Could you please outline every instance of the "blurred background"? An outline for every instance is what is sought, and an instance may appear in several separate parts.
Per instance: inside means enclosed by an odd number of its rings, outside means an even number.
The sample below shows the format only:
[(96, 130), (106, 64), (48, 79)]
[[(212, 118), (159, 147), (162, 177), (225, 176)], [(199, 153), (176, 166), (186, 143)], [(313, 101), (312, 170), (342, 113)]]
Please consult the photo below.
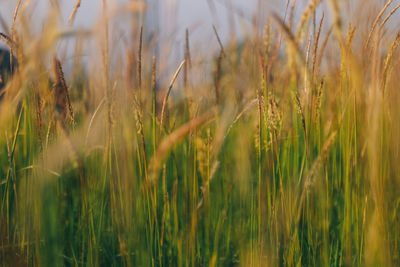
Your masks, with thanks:
[[(248, 34), (255, 17), (261, 25), (265, 24), (265, 19), (270, 12), (282, 12), (286, 4), (279, 0), (195, 0), (146, 0), (146, 15), (142, 15), (139, 20), (144, 24), (146, 37), (157, 36), (165, 48), (167, 43), (172, 47), (180, 46), (184, 38), (185, 28), (189, 29), (192, 43), (202, 39), (210, 40), (210, 38), (215, 38), (212, 25), (216, 27), (223, 42), (229, 39), (230, 34), (234, 33), (239, 39)], [(47, 14), (51, 7), (57, 5), (62, 15), (62, 23), (66, 24), (75, 4), (75, 0), (29, 0), (22, 3), (29, 3), (32, 14), (35, 18), (36, 23), (32, 26), (40, 32)], [(95, 27), (102, 12), (102, 5), (103, 1), (81, 0), (81, 5), (76, 16), (73, 26), (80, 29), (91, 29)], [(0, 0), (1, 31), (6, 32), (10, 27), (17, 0)], [(132, 14), (120, 12), (116, 14), (113, 20), (119, 26), (112, 29), (122, 31), (129, 31), (126, 21), (127, 16), (132, 16)], [(107, 0), (107, 10), (119, 10), (129, 3), (136, 2), (127, 0)], [(201, 50), (210, 49), (210, 45), (215, 48), (219, 47), (216, 42), (202, 42), (202, 47), (195, 47)]]
[[(127, 59), (127, 48), (131, 47), (134, 51), (140, 25), (144, 26), (144, 43), (146, 51), (155, 55), (160, 63), (161, 79), (163, 75), (163, 70), (176, 69), (183, 57), (186, 28), (190, 35), (191, 56), (195, 59), (206, 60), (203, 55), (213, 58), (218, 52), (219, 46), (213, 28), (214, 24), (224, 46), (233, 37), (239, 42), (255, 33), (263, 34), (265, 24), (268, 16), (273, 12), (283, 18), (288, 4), (288, 0), (145, 0), (141, 1), (123, 0), (106, 0), (107, 10), (109, 16), (110, 45), (112, 49), (112, 64), (120, 64)], [(76, 2), (75, 0), (24, 0), (22, 5), (29, 6), (29, 16), (34, 17), (35, 25), (30, 25), (40, 37), (42, 31), (47, 27), (49, 15), (54, 8), (58, 9), (60, 15), (57, 19), (61, 29), (85, 31), (91, 32), (82, 42), (80, 55), (84, 64), (97, 64), (95, 60), (89, 60), (98, 52), (99, 44), (93, 37), (101, 31), (102, 24), (103, 0), (82, 0), (74, 21), (72, 25), (68, 25), (68, 20)], [(357, 29), (366, 27), (372, 23), (371, 18), (387, 0), (379, 0), (368, 4), (368, 9), (363, 8), (363, 1), (357, 0), (344, 0), (338, 2), (343, 8), (344, 17), (351, 19), (353, 25), (357, 25)], [(76, 38), (72, 37), (60, 39), (57, 53), (61, 57), (67, 73), (70, 73), (76, 53)], [(7, 34), (10, 29), (17, 0), (0, 0), (0, 31)], [(308, 0), (290, 0), (289, 7), (296, 4), (294, 25), (303, 10), (311, 1)], [(145, 3), (146, 9), (136, 10), (132, 7), (136, 3)], [(396, 17), (390, 20), (392, 31), (397, 31)], [(323, 1), (317, 12), (326, 9), (328, 1)], [(400, 0), (394, 0), (392, 4), (397, 5)], [(331, 21), (329, 12), (325, 16)], [(1, 42), (0, 47), (5, 47)]]
[[(148, 17), (145, 23), (150, 27), (160, 26), (160, 31), (166, 34), (187, 28), (192, 28), (201, 34), (212, 33), (209, 29), (212, 24), (221, 27), (221, 31), (227, 30), (233, 25), (228, 25), (233, 22), (236, 30), (243, 26), (238, 24), (247, 23), (252, 20), (253, 15), (257, 15), (259, 20), (263, 15), (272, 11), (278, 12), (282, 6), (281, 2), (286, 1), (272, 0), (198, 0), (144, 0), (148, 5)], [(75, 26), (89, 28), (93, 26), (102, 11), (102, 0), (95, 1), (91, 0), (81, 0), (81, 6), (74, 22)], [(75, 4), (74, 0), (32, 0), (28, 1), (24, 1), (35, 7), (35, 17), (37, 17), (37, 26), (40, 27), (40, 22), (43, 18), (51, 5), (58, 2), (65, 22), (67, 22), (69, 16)], [(0, 14), (6, 23), (10, 24), (17, 1), (0, 0)], [(135, 1), (125, 0), (107, 0), (108, 9), (116, 8)], [(233, 21), (228, 18), (233, 13), (234, 15)], [(208, 30), (201, 27), (206, 26)], [(1, 29), (5, 25), (1, 25)]]
[[(106, 4), (109, 15), (110, 46), (112, 51), (112, 65), (124, 64), (127, 58), (126, 51), (136, 43), (132, 36), (137, 38), (140, 25), (144, 26), (144, 41), (145, 51), (157, 56), (159, 64), (160, 80), (171, 75), (165, 71), (169, 69), (173, 71), (183, 58), (183, 46), (185, 42), (185, 32), (187, 28), (190, 35), (191, 57), (199, 60), (201, 65), (218, 53), (219, 47), (213, 28), (215, 26), (223, 44), (227, 44), (233, 36), (239, 42), (254, 32), (256, 24), (261, 35), (267, 18), (272, 11), (284, 16), (286, 1), (280, 0), (150, 0), (141, 1), (121, 0), (107, 0)], [(86, 69), (97, 65), (96, 57), (100, 43), (94, 37), (101, 32), (103, 5), (103, 0), (82, 0), (74, 21), (72, 25), (68, 25), (68, 20), (76, 2), (75, 0), (24, 0), (21, 8), (28, 5), (29, 16), (34, 17), (35, 24), (30, 26), (40, 37), (42, 31), (49, 26), (49, 13), (56, 8), (61, 15), (57, 19), (61, 29), (70, 30), (88, 31), (92, 33), (82, 41), (80, 56)], [(60, 39), (56, 53), (61, 57), (67, 75), (71, 73), (77, 54), (77, 39), (74, 36)], [(9, 35), (17, 0), (0, 0), (0, 31)], [(136, 11), (132, 7), (136, 3), (145, 3), (145, 10)], [(0, 43), (0, 47), (4, 47), (4, 44)], [(203, 56), (208, 55), (208, 60)], [(297, 4), (305, 2), (301, 0)]]
[[(399, 263), (400, 212), (399, 184), (400, 127), (393, 118), (400, 114), (396, 75), (389, 74), (400, 66), (397, 49), (400, 45), (397, 7), (400, 0), (395, 0), (380, 21), (390, 18), (390, 28), (379, 25), (373, 40), (365, 42), (377, 16), (387, 0), (215, 0), (82, 0), (73, 23), (67, 22), (77, 0), (23, 0), (16, 33), (22, 71), (15, 75), (0, 107), (0, 124), (6, 135), (0, 138), (0, 181), (6, 225), (0, 228), (0, 253), (10, 250), (18, 256), (22, 253), (40, 263), (59, 261), (91, 265), (100, 262), (108, 266), (121, 262), (162, 262), (162, 258), (188, 265), (239, 262), (271, 260), (271, 265), (293, 266), (302, 265), (391, 266), (384, 260), (393, 257), (393, 263)], [(10, 34), (15, 6), (21, 0), (0, 0), (0, 31)], [(268, 17), (273, 11), (281, 18), (271, 22), (271, 31), (264, 30)], [(221, 38), (227, 57), (223, 57), (213, 26)], [(144, 29), (143, 51), (139, 47), (139, 32), (142, 25)], [(190, 34), (190, 56), (185, 46), (185, 30)], [(177, 68), (185, 57), (187, 63), (178, 78)], [(191, 126), (202, 120), (209, 125), (202, 129)], [(322, 2), (315, 12), (306, 5)], [(156, 56), (156, 72), (152, 71), (152, 56)], [(14, 134), (11, 150), (7, 133)], [(340, 7), (328, 8), (328, 3), (337, 3)], [(207, 118), (216, 109), (213, 121)], [(176, 72), (176, 83), (169, 83)], [(319, 20), (323, 28), (316, 32)]]
[[(140, 1), (124, 0), (107, 0), (107, 10), (112, 13), (112, 22), (118, 27), (111, 27), (111, 30), (118, 29), (120, 35), (128, 31), (131, 24), (127, 23), (127, 18), (132, 17), (132, 12), (122, 12), (128, 3), (147, 3), (146, 12), (142, 12), (137, 22), (144, 25), (146, 35), (148, 39), (152, 36), (157, 36), (158, 42), (162, 42), (165, 48), (167, 43), (172, 47), (180, 46), (184, 38), (185, 28), (189, 29), (192, 43), (201, 40), (215, 40), (212, 25), (216, 27), (224, 44), (233, 33), (239, 39), (251, 33), (252, 26), (257, 25), (261, 34), (268, 15), (274, 12), (283, 17), (288, 0), (144, 0)], [(43, 28), (43, 22), (52, 6), (57, 6), (61, 14), (60, 25), (68, 25), (68, 19), (75, 5), (76, 0), (25, 0), (21, 3), (30, 6), (31, 16), (35, 17), (35, 25), (30, 25), (39, 31)], [(361, 0), (343, 0), (338, 2), (345, 14), (359, 27), (366, 23), (372, 23), (366, 17), (370, 17), (370, 13), (375, 14), (387, 0), (378, 0), (368, 3), (368, 9), (365, 8), (365, 2)], [(99, 23), (99, 19), (102, 12), (103, 0), (81, 0), (81, 5), (76, 15), (73, 27), (80, 29), (92, 29)], [(17, 0), (0, 0), (0, 31), (7, 32), (11, 24)], [(290, 0), (289, 5), (296, 4), (296, 18), (304, 7), (309, 4), (310, 0)], [(215, 42), (201, 42), (195, 50), (207, 51), (211, 48), (219, 48)], [(400, 0), (393, 0), (391, 5), (397, 5)], [(326, 6), (329, 1), (322, 1), (321, 6)], [(392, 26), (394, 21), (399, 21), (395, 18), (391, 18)]]

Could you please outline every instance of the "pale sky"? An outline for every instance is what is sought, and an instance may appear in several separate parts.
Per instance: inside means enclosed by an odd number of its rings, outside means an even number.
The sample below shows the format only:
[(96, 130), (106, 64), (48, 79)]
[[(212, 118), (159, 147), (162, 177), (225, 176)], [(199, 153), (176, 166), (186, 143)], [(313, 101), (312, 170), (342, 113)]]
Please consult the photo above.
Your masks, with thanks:
[[(260, 25), (264, 25), (266, 18), (272, 11), (283, 17), (284, 9), (287, 0), (147, 0), (149, 12), (153, 10), (155, 1), (159, 3), (158, 15), (151, 18), (158, 20), (159, 27), (158, 42), (160, 46), (159, 61), (164, 63), (166, 69), (176, 69), (183, 57), (183, 47), (185, 35), (185, 29), (188, 28), (190, 33), (191, 54), (195, 57), (205, 55), (211, 57), (218, 53), (219, 47), (213, 31), (212, 25), (216, 26), (223, 43), (227, 41), (230, 35), (230, 30), (234, 29), (236, 36), (240, 38), (249, 34), (250, 23), (255, 15), (260, 21)], [(31, 18), (32, 27), (39, 31), (42, 27), (43, 21), (51, 3), (58, 2), (62, 13), (62, 25), (67, 26), (67, 22), (76, 0), (22, 0), (23, 3), (29, 2), (34, 11)], [(343, 6), (344, 13), (351, 17), (352, 23), (359, 28), (364, 24), (368, 26), (372, 23), (365, 15), (375, 16), (386, 0), (369, 0), (368, 4), (376, 4), (376, 8), (364, 8), (366, 0), (344, 0), (340, 2)], [(81, 0), (81, 6), (78, 11), (74, 23), (74, 27), (80, 29), (92, 29), (97, 24), (102, 13), (102, 0)], [(112, 24), (118, 26), (110, 28), (119, 30), (111, 33), (110, 41), (113, 45), (113, 59), (117, 57), (126, 58), (126, 41), (124, 47), (122, 39), (130, 35), (130, 14), (118, 14), (112, 18)], [(9, 29), (17, 0), (0, 0), (0, 16)], [(97, 64), (93, 61), (88, 59), (98, 58), (92, 42), (86, 40), (82, 56), (84, 63)], [(61, 40), (62, 45), (66, 46), (65, 64), (71, 68), (74, 48), (74, 42)], [(109, 11), (135, 0), (107, 0)], [(397, 12), (388, 22), (394, 32), (397, 28), (399, 16)], [(151, 23), (145, 20), (144, 25), (145, 34), (151, 31)], [(297, 0), (296, 5), (304, 6), (311, 0)], [(398, 4), (400, 0), (394, 0), (389, 10)], [(0, 22), (0, 31), (5, 31)], [(302, 7), (295, 12), (303, 12)], [(233, 17), (234, 26), (230, 25)], [(329, 21), (329, 11), (326, 15)], [(368, 10), (372, 11), (369, 15)]]
[[(218, 44), (215, 38), (212, 25), (215, 25), (223, 42), (228, 39), (231, 26), (228, 14), (234, 14), (234, 24), (233, 28), (239, 38), (245, 36), (253, 16), (257, 14), (264, 17), (272, 11), (280, 12), (281, 0), (151, 0), (147, 0), (149, 12), (153, 10), (156, 1), (160, 4), (157, 18), (159, 26), (159, 41), (162, 45), (161, 55), (167, 57), (163, 61), (168, 63), (172, 59), (172, 66), (181, 60), (185, 33), (185, 28), (189, 29), (192, 49), (194, 54), (206, 51), (211, 55), (218, 50)], [(91, 29), (97, 24), (102, 13), (102, 0), (81, 0), (81, 5), (76, 15), (74, 27), (81, 29)], [(23, 3), (30, 1), (30, 7), (34, 10), (32, 14), (32, 25), (38, 32), (42, 28), (42, 24), (51, 3), (56, 0), (23, 0)], [(10, 26), (17, 0), (0, 0), (0, 14), (9, 28)], [(75, 4), (75, 0), (58, 0), (61, 12), (63, 24), (67, 25), (68, 18)], [(117, 23), (122, 35), (129, 34), (130, 19), (129, 14), (118, 14), (114, 19), (114, 23)], [(107, 0), (109, 10), (113, 10), (127, 3), (132, 0)], [(74, 49), (73, 42), (67, 42), (67, 53), (71, 56)], [(144, 24), (145, 32), (149, 32), (151, 27), (148, 20)], [(84, 53), (88, 55), (93, 50), (88, 44)], [(0, 32), (4, 30), (0, 23)], [(126, 48), (113, 50), (121, 51)], [(261, 2), (263, 7), (260, 9)]]
[[(192, 29), (202, 35), (212, 33), (211, 25), (215, 24), (222, 34), (229, 30), (227, 13), (228, 14), (230, 7), (236, 15), (236, 29), (240, 31), (242, 21), (251, 20), (252, 15), (261, 11), (265, 14), (270, 12), (279, 10), (281, 0), (158, 0), (160, 6), (159, 11), (159, 20), (161, 27), (161, 32), (166, 33), (182, 30), (186, 28)], [(76, 16), (74, 25), (81, 28), (89, 28), (95, 24), (100, 13), (102, 0), (81, 0), (81, 6)], [(12, 17), (17, 0), (0, 0), (0, 15), (3, 17), (7, 24), (11, 24)], [(36, 5), (35, 10), (35, 26), (40, 27), (40, 22), (48, 8), (50, 2), (56, 0), (30, 0), (32, 5)], [(63, 20), (66, 22), (74, 6), (75, 0), (59, 0), (60, 8), (63, 13)], [(129, 0), (107, 0), (110, 8), (129, 2)], [(147, 0), (150, 11), (156, 0)], [(258, 5), (260, 1), (264, 7), (261, 10)], [(211, 11), (215, 7), (215, 14)]]

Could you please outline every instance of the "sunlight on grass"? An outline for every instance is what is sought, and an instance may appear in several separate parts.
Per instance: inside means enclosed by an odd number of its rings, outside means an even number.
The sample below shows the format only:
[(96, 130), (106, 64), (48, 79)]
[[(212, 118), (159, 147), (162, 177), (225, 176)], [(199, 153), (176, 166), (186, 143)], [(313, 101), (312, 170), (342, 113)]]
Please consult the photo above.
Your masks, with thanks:
[[(140, 24), (147, 5), (134, 1), (109, 13), (107, 1), (103, 0), (103, 14), (95, 28), (87, 31), (68, 27), (79, 14), (80, 0), (76, 2), (66, 22), (60, 22), (58, 6), (54, 4), (39, 35), (32, 32), (33, 20), (29, 1), (18, 1), (12, 25), (9, 31), (0, 35), (0, 39), (11, 50), (13, 57), (2, 58), (16, 67), (13, 73), (0, 70), (5, 83), (0, 102), (0, 261), (2, 266), (324, 266), (400, 266), (400, 163), (400, 127), (398, 121), (400, 114), (398, 79), (400, 36), (390, 23), (399, 7), (391, 0), (380, 6), (365, 0), (364, 7), (366, 27), (355, 24), (339, 1), (312, 0), (304, 7), (288, 0), (285, 14), (271, 14), (265, 25), (253, 25), (242, 42), (232, 35), (229, 43), (221, 43), (218, 28), (209, 25), (216, 38), (199, 42), (214, 42), (219, 50), (193, 57), (189, 29), (184, 36), (180, 64), (172, 65), (160, 60), (154, 50), (158, 37), (144, 38), (147, 26)], [(122, 12), (131, 12), (131, 31), (122, 33), (112, 21)], [(72, 72), (65, 72), (66, 54), (61, 44), (67, 41), (75, 45)], [(91, 56), (83, 59), (81, 51), (88, 41), (95, 43)]]

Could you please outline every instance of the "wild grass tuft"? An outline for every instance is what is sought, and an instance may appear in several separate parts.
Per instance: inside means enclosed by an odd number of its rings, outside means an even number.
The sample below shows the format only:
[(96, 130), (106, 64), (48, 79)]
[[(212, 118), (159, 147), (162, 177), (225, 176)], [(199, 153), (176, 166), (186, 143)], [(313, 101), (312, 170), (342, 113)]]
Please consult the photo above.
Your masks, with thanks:
[[(142, 25), (144, 5), (134, 1), (114, 10), (103, 0), (103, 11), (98, 26), (85, 35), (77, 28), (65, 34), (64, 26), (72, 27), (79, 14), (81, 1), (73, 1), (67, 22), (63, 25), (56, 0), (52, 2), (48, 20), (38, 34), (31, 29), (36, 18), (30, 16), (31, 1), (17, 1), (11, 28), (0, 34), (0, 40), (13, 51), (18, 72), (6, 77), (0, 104), (0, 265), (5, 266), (400, 266), (400, 127), (397, 119), (400, 115), (399, 78), (394, 71), (399, 67), (399, 35), (392, 27), (399, 6), (390, 0), (381, 5), (372, 1), (362, 1), (363, 8), (355, 11), (345, 9), (341, 1), (309, 0), (303, 9), (301, 1), (285, 1), (285, 15), (273, 13), (262, 26), (257, 18), (242, 39), (230, 33), (230, 42), (223, 42), (224, 32), (210, 26), (209, 31), (216, 38), (196, 40), (195, 29), (175, 33), (182, 40), (177, 63), (172, 64), (168, 45)], [(68, 60), (60, 55), (67, 35), (76, 41), (73, 59), (74, 71), (69, 71)], [(130, 31), (122, 33), (115, 22), (123, 12), (132, 12)], [(197, 50), (197, 42), (209, 42), (207, 51)], [(93, 55), (82, 57), (81, 52), (89, 47)], [(233, 8), (228, 16), (234, 20), (238, 14)], [(354, 18), (361, 15), (367, 28)]]

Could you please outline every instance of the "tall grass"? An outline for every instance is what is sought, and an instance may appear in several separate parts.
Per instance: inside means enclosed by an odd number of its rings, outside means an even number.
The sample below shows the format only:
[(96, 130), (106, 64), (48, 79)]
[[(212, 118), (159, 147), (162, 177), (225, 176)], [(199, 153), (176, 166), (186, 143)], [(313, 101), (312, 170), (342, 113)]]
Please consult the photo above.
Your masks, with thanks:
[[(126, 53), (117, 64), (112, 60), (125, 51), (115, 50), (109, 28), (116, 13), (110, 12), (105, 2), (101, 25), (91, 32), (91, 38), (97, 41), (99, 52), (88, 60), (95, 66), (85, 73), (79, 52), (86, 33), (79, 30), (64, 31), (55, 4), (40, 34), (34, 34), (30, 8), (18, 1), (10, 35), (1, 33), (0, 38), (9, 46), (18, 62), (17, 71), (6, 85), (0, 108), (0, 261), (3, 266), (361, 266), (400, 266), (400, 159), (399, 94), (397, 77), (399, 36), (388, 26), (398, 7), (390, 1), (383, 7), (374, 7), (373, 1), (364, 1), (365, 10), (372, 10), (373, 17), (365, 18), (367, 26), (355, 25), (337, 1), (311, 1), (304, 11), (293, 1), (287, 2), (285, 15), (273, 14), (268, 20), (262, 35), (255, 26), (240, 46), (233, 35), (229, 43), (223, 44), (214, 26), (218, 51), (196, 58), (192, 53), (189, 29), (183, 36), (182, 64), (166, 69), (151, 51), (154, 42), (143, 37), (147, 29), (134, 19), (131, 38), (126, 41)], [(77, 36), (75, 71), (64, 77), (61, 45), (70, 34)], [(79, 12), (80, 0), (76, 2), (67, 24), (71, 25)], [(143, 8), (133, 1), (123, 9), (136, 12)], [(303, 14), (296, 19), (295, 10)], [(205, 60), (214, 63), (201, 65)]]

